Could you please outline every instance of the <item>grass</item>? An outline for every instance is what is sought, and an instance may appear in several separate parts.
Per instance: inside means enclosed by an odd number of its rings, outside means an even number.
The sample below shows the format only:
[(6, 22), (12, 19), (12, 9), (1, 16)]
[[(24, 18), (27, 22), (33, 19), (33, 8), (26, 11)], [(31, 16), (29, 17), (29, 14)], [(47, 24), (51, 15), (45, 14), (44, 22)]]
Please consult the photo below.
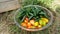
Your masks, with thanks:
[[(6, 21), (6, 25), (8, 25), (10, 34), (60, 34), (60, 16), (59, 15), (55, 16), (56, 18), (52, 25), (46, 29), (42, 31), (34, 32), (30, 32), (20, 29), (17, 25), (16, 27), (16, 23), (15, 25), (13, 19), (14, 17), (13, 16), (16, 10), (13, 11), (0, 14), (1, 19), (0, 17), (0, 23), (3, 22), (3, 24), (5, 20)], [(60, 15), (59, 11), (58, 12)], [(56, 13), (55, 12), (55, 14), (56, 14)], [(2, 20), (2, 21), (1, 22), (1, 20)], [(1, 25), (2, 25), (2, 24), (1, 23)]]

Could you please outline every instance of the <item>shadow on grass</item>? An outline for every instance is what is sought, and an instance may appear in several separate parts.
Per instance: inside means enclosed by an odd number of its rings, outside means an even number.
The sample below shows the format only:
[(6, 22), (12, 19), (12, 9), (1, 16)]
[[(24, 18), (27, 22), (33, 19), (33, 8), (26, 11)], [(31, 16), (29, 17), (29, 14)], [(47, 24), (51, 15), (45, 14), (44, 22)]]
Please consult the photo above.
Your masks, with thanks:
[(57, 6), (55, 10), (60, 14), (60, 6)]

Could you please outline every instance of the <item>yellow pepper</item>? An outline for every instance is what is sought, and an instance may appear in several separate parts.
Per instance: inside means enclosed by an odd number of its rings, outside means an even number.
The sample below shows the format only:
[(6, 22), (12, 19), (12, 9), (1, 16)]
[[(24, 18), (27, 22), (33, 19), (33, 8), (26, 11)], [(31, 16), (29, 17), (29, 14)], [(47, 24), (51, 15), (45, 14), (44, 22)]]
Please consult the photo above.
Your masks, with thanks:
[(43, 26), (39, 25), (37, 26), (40, 28)]
[(47, 24), (49, 20), (46, 18), (42, 18), (42, 20), (46, 22)]
[(34, 26), (38, 26), (39, 25), (37, 21), (36, 23), (35, 21)]

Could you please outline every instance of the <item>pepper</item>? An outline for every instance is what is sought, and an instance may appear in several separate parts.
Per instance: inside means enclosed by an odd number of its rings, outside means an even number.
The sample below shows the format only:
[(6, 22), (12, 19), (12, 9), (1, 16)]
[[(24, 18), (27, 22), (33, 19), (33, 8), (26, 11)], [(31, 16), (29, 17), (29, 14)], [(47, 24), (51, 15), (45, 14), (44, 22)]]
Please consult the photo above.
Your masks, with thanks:
[(31, 23), (27, 23), (27, 28), (31, 28), (32, 27)]
[(30, 20), (30, 23), (33, 25), (35, 21), (34, 20)]
[(43, 21), (41, 20), (39, 20), (39, 24), (42, 25), (43, 25)]
[(28, 21), (26, 20), (23, 21), (26, 23), (28, 23)]
[(37, 26), (40, 28), (43, 26), (39, 25)]
[(48, 23), (48, 19), (46, 18), (42, 18), (42, 20), (46, 22), (47, 23)]
[(21, 25), (25, 27), (27, 26), (26, 23), (22, 23)]
[(36, 23), (35, 21), (34, 26), (38, 26), (39, 25), (37, 21)]

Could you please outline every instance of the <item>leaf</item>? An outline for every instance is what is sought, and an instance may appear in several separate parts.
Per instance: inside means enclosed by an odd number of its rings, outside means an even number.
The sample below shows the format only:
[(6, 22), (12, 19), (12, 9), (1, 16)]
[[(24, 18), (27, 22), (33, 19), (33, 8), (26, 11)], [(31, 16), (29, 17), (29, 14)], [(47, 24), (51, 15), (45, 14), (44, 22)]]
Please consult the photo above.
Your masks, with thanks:
[(29, 19), (30, 20), (33, 16), (30, 16)]
[(25, 20), (26, 15), (22, 18), (21, 22), (23, 22), (24, 18)]
[(37, 12), (35, 9), (35, 7), (32, 7), (32, 9), (34, 16), (36, 16), (36, 12)]
[(34, 15), (32, 13), (28, 13), (32, 16)]
[(41, 11), (41, 8), (40, 10), (38, 6), (38, 8), (35, 6), (37, 14)]
[(16, 18), (19, 18), (20, 16), (24, 11), (21, 10), (23, 9), (19, 10), (18, 15), (17, 13)]

